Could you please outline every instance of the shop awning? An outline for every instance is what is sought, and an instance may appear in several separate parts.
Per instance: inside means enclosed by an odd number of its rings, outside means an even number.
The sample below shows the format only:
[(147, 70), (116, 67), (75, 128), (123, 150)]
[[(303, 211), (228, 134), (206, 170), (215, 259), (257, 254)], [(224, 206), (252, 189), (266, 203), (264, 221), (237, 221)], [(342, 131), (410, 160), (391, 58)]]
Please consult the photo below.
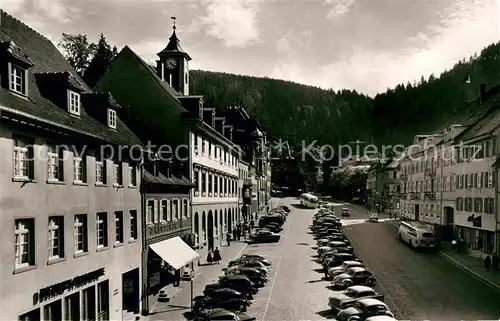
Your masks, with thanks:
[(195, 251), (178, 236), (173, 238), (149, 245), (150, 248), (168, 264), (172, 267), (177, 270), (196, 259), (199, 257), (198, 253)]

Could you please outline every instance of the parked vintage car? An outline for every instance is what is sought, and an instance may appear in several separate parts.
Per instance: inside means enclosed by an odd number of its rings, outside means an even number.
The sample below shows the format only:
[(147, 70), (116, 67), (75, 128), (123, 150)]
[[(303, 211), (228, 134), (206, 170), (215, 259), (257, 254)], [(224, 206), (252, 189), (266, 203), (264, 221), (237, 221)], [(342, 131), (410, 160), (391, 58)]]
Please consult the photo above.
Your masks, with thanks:
[(252, 243), (275, 243), (279, 242), (280, 238), (280, 234), (274, 233), (268, 230), (262, 229), (264, 230), (259, 230), (249, 236), (249, 242)]
[(254, 260), (255, 261), (243, 261), (236, 266), (250, 268), (255, 268), (264, 272), (265, 276), (269, 272), (266, 266), (262, 262)]
[(245, 276), (258, 287), (260, 287), (264, 286), (267, 281), (268, 281), (262, 272), (254, 268), (242, 268), (240, 267), (229, 272), (224, 276), (220, 278), (223, 278), (229, 276), (236, 276), (240, 275)]
[(236, 265), (231, 267), (225, 268), (223, 270), (225, 275), (244, 275), (246, 274), (241, 271), (244, 269), (251, 268), (257, 271), (260, 276), (265, 277), (267, 276), (267, 270), (265, 270), (259, 267), (247, 267), (240, 265)]
[(233, 289), (245, 295), (248, 299), (252, 299), (254, 294), (258, 292), (257, 286), (247, 277), (243, 275), (231, 275), (219, 278), (219, 282), (206, 285), (203, 294), (208, 297), (212, 291), (223, 288), (228, 288)]
[(269, 230), (274, 233), (280, 233), (283, 229), (276, 223), (272, 224), (272, 223), (265, 225), (264, 228)]
[(328, 272), (328, 276), (330, 279), (340, 274), (345, 273), (346, 269), (350, 268), (351, 267), (364, 267), (363, 263), (359, 261), (344, 261), (340, 266), (329, 268)]
[(367, 299), (362, 299), (355, 302), (353, 306), (346, 309), (340, 311), (337, 315), (336, 320), (341, 321), (366, 321), (368, 318), (378, 316), (388, 316), (394, 318), (393, 314), (385, 303), (376, 299), (369, 298)]
[(373, 289), (367, 286), (356, 285), (347, 288), (347, 289), (341, 292), (336, 292), (329, 297), (329, 301), (328, 306), (333, 310), (342, 310), (354, 305), (354, 303), (360, 299), (371, 298), (379, 300), (384, 302), (384, 295), (378, 293)]
[(258, 262), (262, 264), (267, 267), (268, 266), (272, 265), (271, 264), (268, 260), (255, 257), (243, 257), (243, 256), (235, 260), (230, 261), (228, 265), (230, 267), (235, 265), (239, 265), (244, 264), (250, 262)]
[(223, 308), (232, 311), (246, 311), (247, 307), (251, 305), (251, 302), (247, 300), (246, 296), (241, 293), (237, 291), (232, 289), (225, 288), (223, 289), (215, 290), (211, 292), (209, 296), (198, 296), (193, 299), (193, 309), (196, 311), (207, 309)]
[(354, 254), (350, 253), (335, 253), (335, 255), (331, 258), (326, 260), (322, 264), (324, 268), (330, 268), (339, 266), (345, 261), (351, 261), (355, 260), (356, 261), (360, 261)]
[(380, 316), (375, 316), (367, 318), (365, 321), (399, 321), (394, 318), (394, 317), (386, 315), (378, 315)]
[(349, 209), (347, 207), (343, 207), (345, 208), (342, 208), (341, 215), (347, 217), (351, 216), (350, 215)]
[(257, 259), (262, 261), (267, 259), (264, 256), (256, 254), (244, 254), (240, 256), (240, 259)]
[(378, 214), (376, 213), (371, 213), (369, 216), (369, 217), (368, 221), (370, 222), (374, 222), (378, 223), (379, 221)]
[(345, 273), (340, 274), (334, 277), (332, 281), (332, 286), (336, 288), (340, 288), (345, 289), (353, 285), (365, 285), (372, 286), (375, 282), (375, 278), (372, 273), (372, 272), (362, 267), (353, 267), (346, 269)]
[(204, 310), (196, 314), (196, 315), (192, 321), (210, 321), (214, 320), (235, 321), (255, 321), (257, 317), (251, 317), (244, 313), (237, 313), (233, 312), (223, 309), (213, 309), (211, 310)]

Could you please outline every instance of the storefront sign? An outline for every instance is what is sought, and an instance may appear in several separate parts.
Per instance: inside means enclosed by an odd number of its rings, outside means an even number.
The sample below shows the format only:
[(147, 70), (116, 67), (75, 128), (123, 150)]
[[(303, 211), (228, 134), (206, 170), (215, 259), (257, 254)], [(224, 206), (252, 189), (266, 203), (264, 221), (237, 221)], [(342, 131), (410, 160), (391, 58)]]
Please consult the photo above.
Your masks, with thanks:
[(84, 286), (95, 281), (100, 277), (105, 275), (105, 271), (104, 267), (99, 269), (85, 274), (56, 284), (45, 288), (41, 289), (38, 294), (38, 301), (42, 302), (49, 299), (63, 294), (67, 290), (72, 290), (76, 288)]
[(454, 225), (472, 228), (489, 231), (496, 231), (496, 218), (494, 214), (476, 213), (459, 211), (455, 211), (454, 216), (454, 222), (453, 220)]
[(148, 235), (151, 236), (159, 234), (164, 234), (173, 231), (178, 230), (180, 227), (179, 219), (174, 221), (171, 221), (163, 223), (152, 225), (154, 226), (148, 226)]
[(481, 228), (482, 226), (482, 222), (481, 215), (477, 215), (477, 216), (473, 214), (467, 218), (467, 222), (472, 223), (472, 226), (475, 227)]

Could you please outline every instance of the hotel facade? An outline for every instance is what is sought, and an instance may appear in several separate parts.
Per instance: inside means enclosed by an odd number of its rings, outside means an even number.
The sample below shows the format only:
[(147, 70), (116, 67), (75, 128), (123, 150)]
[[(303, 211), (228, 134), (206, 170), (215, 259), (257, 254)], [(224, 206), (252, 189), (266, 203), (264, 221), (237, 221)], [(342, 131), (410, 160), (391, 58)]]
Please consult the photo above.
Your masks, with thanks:
[(0, 174), (1, 223), (0, 314), (1, 320), (121, 320), (126, 312), (139, 310), (140, 295), (141, 207), (139, 188), (138, 162), (125, 149), (121, 155), (115, 152), (120, 145), (141, 146), (141, 142), (119, 117), (120, 107), (109, 93), (92, 92), (77, 75), (50, 41), (1, 10), (2, 25), (0, 32), (0, 158), (2, 162)]

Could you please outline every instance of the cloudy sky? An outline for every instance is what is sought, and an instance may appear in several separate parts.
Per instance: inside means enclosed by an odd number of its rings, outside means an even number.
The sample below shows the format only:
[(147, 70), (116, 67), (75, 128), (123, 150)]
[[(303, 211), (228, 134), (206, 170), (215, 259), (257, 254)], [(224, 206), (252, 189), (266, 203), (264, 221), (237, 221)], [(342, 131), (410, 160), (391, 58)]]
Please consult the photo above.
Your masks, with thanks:
[(153, 61), (156, 55), (166, 44), (171, 33), (171, 15), (177, 16), (178, 35), (184, 48), (193, 58), (191, 68), (276, 78), (333, 89), (350, 88), (372, 95), (398, 83), (416, 79), (451, 68), (456, 61), (469, 56), (489, 44), (500, 40), (500, 0), (410, 0), (279, 0), (275, 1), (227, 0), (210, 1), (198, 0), (175, 1), (163, 0), (0, 0), (2, 8), (57, 43), (62, 32), (73, 33), (86, 33), (94, 42), (101, 32), (119, 48), (128, 45), (147, 61)]

